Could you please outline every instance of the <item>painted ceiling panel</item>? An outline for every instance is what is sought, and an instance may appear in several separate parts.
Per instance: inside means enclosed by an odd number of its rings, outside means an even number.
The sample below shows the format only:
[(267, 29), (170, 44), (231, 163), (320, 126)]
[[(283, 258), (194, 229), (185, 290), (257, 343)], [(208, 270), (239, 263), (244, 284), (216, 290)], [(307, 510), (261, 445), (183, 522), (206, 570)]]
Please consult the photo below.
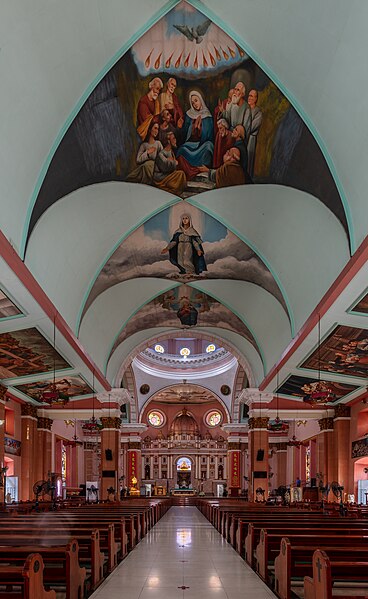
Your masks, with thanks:
[(251, 283), (236, 281), (222, 281), (220, 286), (214, 281), (200, 281), (192, 284), (196, 288), (207, 292), (230, 308), (236, 314), (244, 318), (255, 337), (261, 349), (264, 358), (266, 370), (280, 358), (280, 348), (286, 347), (291, 340), (290, 323), (280, 305), (268, 292)]
[[(302, 192), (285, 187), (269, 185), (265, 186), (255, 185), (241, 188), (232, 187), (226, 190), (226, 201), (221, 190), (216, 190), (206, 195), (196, 196), (195, 205), (208, 212), (241, 237), (247, 240), (250, 245), (256, 247), (273, 274), (283, 287), (286, 301), (294, 318), (296, 331), (300, 328), (315, 306), (341, 271), (349, 259), (349, 251), (346, 235), (338, 220), (318, 201)], [(307, 273), (301, 278), (300, 272)]]
[[(104, 266), (92, 287), (83, 312), (87, 310), (95, 298), (106, 289), (122, 281), (139, 277), (162, 277), (172, 281), (188, 282), (198, 279), (236, 279), (253, 282), (270, 292), (286, 309), (285, 301), (278, 286), (269, 270), (252, 249), (214, 218), (192, 206), (180, 202), (155, 215), (124, 240)], [(187, 215), (189, 219), (183, 226), (183, 216)], [(203, 254), (203, 258), (198, 257), (198, 246)], [(185, 251), (190, 247), (189, 253)]]
[(253, 183), (267, 183), (282, 184), (303, 190), (318, 198), (336, 215), (347, 231), (347, 221), (338, 191), (318, 145), (298, 114), (277, 87), (239, 45), (212, 21), (191, 5), (183, 0), (148, 30), (114, 66), (93, 91), (66, 133), (52, 160), (34, 207), (30, 222), (30, 232), (44, 211), (60, 198), (81, 187), (108, 180), (128, 181), (149, 184), (184, 198), (216, 188)]
[(79, 337), (82, 343), (93, 356), (97, 363), (104, 372), (107, 361), (116, 338), (122, 328), (132, 315), (153, 298), (178, 284), (174, 283), (170, 285), (163, 279), (135, 279), (124, 282), (106, 291), (98, 297), (86, 315), (82, 323)]

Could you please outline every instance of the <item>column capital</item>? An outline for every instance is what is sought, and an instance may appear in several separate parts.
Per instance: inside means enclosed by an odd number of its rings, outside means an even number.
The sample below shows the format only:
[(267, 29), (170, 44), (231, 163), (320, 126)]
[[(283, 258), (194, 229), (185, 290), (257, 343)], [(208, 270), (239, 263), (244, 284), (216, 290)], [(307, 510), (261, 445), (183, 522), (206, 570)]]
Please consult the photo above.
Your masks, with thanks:
[(334, 428), (334, 419), (331, 417), (326, 417), (328, 418), (323, 418), (318, 420), (318, 423), (320, 427), (320, 430), (321, 432), (326, 431), (332, 431)]
[(37, 428), (46, 430), (51, 431), (53, 422), (53, 420), (49, 418), (45, 417), (38, 417), (37, 420)]
[(243, 389), (238, 397), (238, 401), (241, 403), (246, 403), (249, 407), (253, 404), (266, 404), (270, 403), (273, 399), (273, 394), (260, 391), (258, 388), (247, 388)]
[(27, 403), (21, 405), (21, 416), (26, 416), (31, 417), (37, 419), (37, 407), (31, 404)]
[(128, 444), (128, 450), (141, 450), (141, 442), (135, 441), (130, 441)]
[(263, 417), (259, 416), (261, 417), (253, 417), (249, 418), (248, 423), (250, 432), (252, 430), (259, 429), (263, 429), (267, 430), (268, 426), (269, 418), (267, 417)]
[(230, 441), (229, 443), (228, 441), (227, 447), (228, 451), (235, 450), (239, 450), (241, 449), (241, 445), (240, 442)]
[(334, 417), (335, 419), (340, 418), (350, 418), (351, 414), (351, 407), (343, 404), (340, 404), (335, 407), (334, 412)]
[(8, 390), (7, 387), (1, 384), (0, 385), (0, 401), (5, 401), (5, 397)]
[(121, 424), (121, 419), (118, 417), (101, 417), (102, 429), (113, 429), (120, 430)]
[(287, 450), (287, 442), (281, 442), (276, 444), (276, 452), (286, 452)]

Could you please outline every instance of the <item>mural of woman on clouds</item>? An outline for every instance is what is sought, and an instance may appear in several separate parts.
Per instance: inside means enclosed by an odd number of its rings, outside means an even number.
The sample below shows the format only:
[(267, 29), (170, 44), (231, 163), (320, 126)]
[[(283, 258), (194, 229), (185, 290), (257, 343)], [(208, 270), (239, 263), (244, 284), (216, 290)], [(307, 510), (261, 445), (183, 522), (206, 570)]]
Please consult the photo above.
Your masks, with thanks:
[(193, 228), (190, 214), (185, 214), (181, 216), (179, 228), (175, 231), (170, 243), (160, 252), (163, 254), (169, 252), (170, 262), (178, 268), (180, 275), (187, 275), (191, 278), (195, 275), (200, 275), (202, 272), (207, 270), (201, 238), (198, 232)]

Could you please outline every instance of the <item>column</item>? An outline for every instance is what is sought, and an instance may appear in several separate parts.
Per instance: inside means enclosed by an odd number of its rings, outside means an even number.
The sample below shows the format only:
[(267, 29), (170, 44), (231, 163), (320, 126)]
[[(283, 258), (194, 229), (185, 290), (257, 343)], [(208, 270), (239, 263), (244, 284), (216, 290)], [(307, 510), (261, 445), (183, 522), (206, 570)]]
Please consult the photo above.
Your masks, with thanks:
[(324, 486), (328, 483), (336, 480), (337, 473), (337, 469), (335, 461), (334, 419), (330, 417), (328, 417), (318, 420), (320, 428), (320, 432), (317, 438), (317, 467), (318, 471), (322, 476), (322, 481)]
[[(5, 426), (5, 397), (7, 390), (5, 386), (0, 384), (0, 422), (2, 423), (0, 426), (0, 467), (4, 469), (4, 448)], [(4, 473), (3, 470), (0, 474), (0, 504), (3, 504), (5, 500), (4, 491)]]
[(101, 500), (106, 500), (109, 496), (108, 489), (113, 488), (117, 499), (119, 499), (119, 482), (118, 480), (120, 467), (120, 433), (121, 419), (118, 417), (101, 417), (102, 428), (101, 431), (101, 480), (99, 498)]
[[(130, 490), (131, 495), (140, 495), (141, 473), (141, 464), (142, 460), (141, 455), (141, 442), (137, 440), (129, 442), (127, 453), (127, 474), (128, 472), (127, 481), (127, 485)], [(161, 471), (160, 469), (161, 456), (159, 456), (159, 476)], [(152, 478), (152, 472), (151, 475)]]
[(37, 425), (37, 407), (27, 403), (21, 405), (21, 449), (22, 453), (21, 458), (21, 470), (20, 491), (19, 495), (21, 500), (25, 501), (34, 499), (33, 486), (36, 481), (36, 453)]
[(264, 490), (264, 498), (267, 499), (268, 495), (268, 475), (269, 469), (268, 462), (269, 444), (268, 425), (269, 417), (252, 417), (248, 419), (249, 429), (248, 443), (249, 449), (250, 464), (249, 481), (249, 491), (248, 496), (250, 501), (255, 501), (256, 497), (256, 489), (260, 488)]
[(283, 486), (287, 485), (287, 442), (277, 443), (276, 455), (277, 461), (277, 483), (276, 487)]
[(47, 480), (53, 469), (52, 466), (52, 432), (51, 432), (53, 421), (52, 419), (45, 417), (37, 417), (37, 429), (35, 447), (35, 482), (42, 480)]
[(350, 451), (350, 407), (342, 404), (339, 404), (335, 409), (334, 426), (334, 433), (335, 461), (337, 469), (337, 475), (336, 480), (340, 485), (344, 487), (343, 498), (349, 491), (348, 487), (349, 483), (349, 473)]

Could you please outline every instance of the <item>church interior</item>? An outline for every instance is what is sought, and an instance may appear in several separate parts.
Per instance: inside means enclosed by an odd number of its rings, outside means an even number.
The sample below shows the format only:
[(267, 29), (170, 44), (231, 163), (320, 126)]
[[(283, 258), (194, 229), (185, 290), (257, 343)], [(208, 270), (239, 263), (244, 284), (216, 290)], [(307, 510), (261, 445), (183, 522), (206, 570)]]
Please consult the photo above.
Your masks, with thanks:
[(0, 518), (0, 598), (83, 599), (87, 597), (149, 597), (194, 599), (200, 596), (237, 599), (250, 591), (259, 599), (320, 599), (335, 596), (368, 596), (366, 531), (368, 512), (368, 232), (366, 146), (368, 123), (364, 99), (367, 82), (365, 18), (368, 8), (362, 1), (298, 1), (140, 0), (139, 8), (124, 0), (56, 2), (5, 0), (0, 8), (2, 89), (0, 275)]

